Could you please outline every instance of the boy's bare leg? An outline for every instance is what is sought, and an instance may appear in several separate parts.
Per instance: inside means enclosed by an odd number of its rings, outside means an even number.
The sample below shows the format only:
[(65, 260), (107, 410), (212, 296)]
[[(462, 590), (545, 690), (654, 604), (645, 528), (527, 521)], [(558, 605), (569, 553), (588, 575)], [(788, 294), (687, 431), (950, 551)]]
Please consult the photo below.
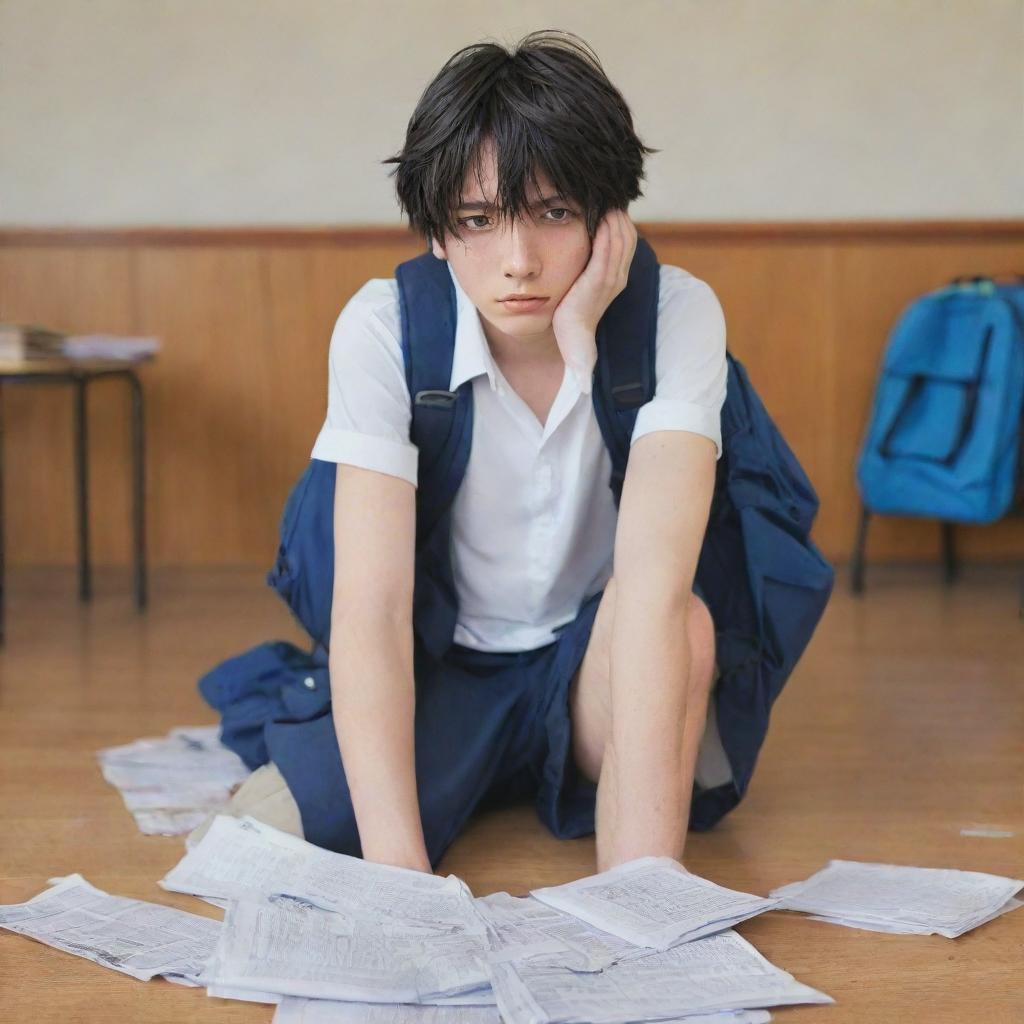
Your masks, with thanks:
[[(570, 688), (570, 713), (572, 722), (573, 754), (577, 767), (588, 778), (598, 783), (596, 816), (598, 849), (597, 853), (598, 869), (603, 870), (610, 866), (608, 826), (619, 820), (619, 802), (615, 784), (617, 755), (611, 742), (612, 711), (610, 669), (611, 638), (615, 612), (615, 587), (613, 578), (606, 588), (599, 606), (586, 654)], [(686, 688), (686, 694), (669, 694), (665, 703), (683, 707), (680, 752), (675, 768), (680, 796), (675, 809), (684, 843), (697, 754), (706, 723), (708, 699), (714, 675), (715, 659), (714, 627), (710, 614), (700, 597), (692, 593), (686, 615), (686, 642), (682, 647), (689, 661), (689, 672), (679, 672), (680, 684)]]

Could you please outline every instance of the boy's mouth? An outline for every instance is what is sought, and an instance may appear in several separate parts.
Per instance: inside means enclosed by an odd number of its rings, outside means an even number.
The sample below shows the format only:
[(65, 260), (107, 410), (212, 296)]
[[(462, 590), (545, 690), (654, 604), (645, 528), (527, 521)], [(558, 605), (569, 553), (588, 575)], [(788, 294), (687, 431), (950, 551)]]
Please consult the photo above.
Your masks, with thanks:
[(548, 297), (544, 296), (534, 297), (527, 297), (510, 297), (499, 300), (506, 310), (513, 312), (529, 312), (542, 308), (548, 301)]

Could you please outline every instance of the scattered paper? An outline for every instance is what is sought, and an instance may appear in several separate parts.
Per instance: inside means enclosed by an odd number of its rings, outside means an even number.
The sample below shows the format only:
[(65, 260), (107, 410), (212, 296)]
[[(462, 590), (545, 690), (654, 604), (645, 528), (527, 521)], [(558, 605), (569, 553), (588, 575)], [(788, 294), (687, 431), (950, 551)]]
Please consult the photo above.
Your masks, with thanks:
[[(281, 1001), (272, 1024), (501, 1024), (502, 1019), (496, 1009), (471, 1007), (453, 1008), (412, 1005), (370, 1005), (286, 997)], [(685, 1017), (685, 1024), (767, 1024), (771, 1019), (770, 1013), (763, 1011), (739, 1012)], [(673, 1024), (670, 1020), (661, 1024)]]
[(476, 899), (476, 908), (487, 924), (491, 947), (488, 959), (491, 963), (528, 960), (535, 965), (563, 967), (579, 972), (595, 972), (622, 960), (650, 952), (612, 934), (592, 927), (585, 922), (547, 905), (532, 897), (513, 897), (504, 891)]
[(531, 895), (542, 902), (636, 945), (660, 950), (718, 932), (773, 908), (778, 901), (727, 889), (690, 873), (679, 862), (667, 857), (644, 857), (622, 864), (608, 871), (559, 886), (534, 890)]
[(1009, 838), (1014, 836), (1016, 832), (992, 826), (980, 825), (962, 828), (959, 835), (966, 837), (1001, 838)]
[(235, 900), (261, 900), (268, 897), (285, 897), (382, 927), (389, 922), (404, 933), (417, 924), (431, 931), (465, 932), (483, 937), (487, 928), (475, 909), (472, 895), (464, 882), (454, 876), (443, 878), (428, 873), (383, 865), (328, 851), (252, 818), (219, 815), (203, 837), (159, 884), (165, 889), (205, 897)]
[(158, 975), (187, 984), (195, 984), (205, 962), (212, 953), (221, 929), (220, 922), (161, 905), (110, 895), (92, 886), (81, 875), (76, 874), (53, 880), (53, 886), (24, 903), (0, 906), (0, 926), (140, 980), (148, 980)]
[(407, 1004), (384, 1004), (374, 1005), (285, 997), (281, 1001), (273, 1019), (273, 1024), (501, 1024), (501, 1018), (494, 1007), (448, 1007)]
[(815, 919), (857, 928), (906, 934), (938, 934), (952, 939), (1022, 905), (1012, 897), (1024, 887), (1024, 881), (984, 873), (951, 869), (938, 869), (833, 860), (828, 866), (809, 878), (774, 890), (772, 895), (780, 899), (779, 908), (810, 913)]
[(228, 803), (233, 788), (251, 774), (238, 756), (220, 743), (217, 726), (175, 728), (166, 737), (146, 738), (124, 745), (103, 749), (97, 754), (104, 778), (121, 791), (122, 798), (144, 834), (176, 835), (189, 832)]
[(385, 929), (344, 914), (300, 906), (239, 901), (228, 909), (219, 942), (202, 979), (219, 987), (315, 998), (378, 1003), (420, 1003), (489, 987), (489, 979), (484, 962), (487, 946), (484, 936), (442, 932), (428, 933), (417, 924), (405, 935), (392, 926)]
[(148, 835), (157, 835), (172, 836), (192, 831), (206, 820), (211, 811), (205, 810), (181, 810), (177, 811), (143, 811), (135, 812), (134, 816), (141, 833)]
[(507, 963), (489, 965), (499, 1011), (506, 1024), (625, 1024), (646, 1020), (692, 1020), (692, 1015), (805, 1003), (830, 1004), (833, 999), (803, 984), (773, 965), (732, 930), (615, 965), (598, 974), (577, 974), (568, 970)]
[(263, 992), (253, 989), (239, 989), (212, 983), (207, 983), (207, 993), (209, 997), (266, 1004), (279, 1004), (285, 997), (277, 993)]

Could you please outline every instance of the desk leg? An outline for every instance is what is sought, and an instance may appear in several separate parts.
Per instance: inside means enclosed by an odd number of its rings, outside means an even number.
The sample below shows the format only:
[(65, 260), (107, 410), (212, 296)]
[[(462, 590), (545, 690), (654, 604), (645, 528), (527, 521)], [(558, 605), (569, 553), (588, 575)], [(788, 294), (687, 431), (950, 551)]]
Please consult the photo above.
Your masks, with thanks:
[(145, 431), (144, 401), (141, 383), (136, 373), (129, 371), (127, 375), (131, 387), (132, 401), (133, 492), (133, 528), (136, 604), (141, 612), (147, 605), (147, 583), (145, 545)]
[(941, 523), (942, 555), (944, 571), (944, 580), (947, 585), (955, 582), (959, 574), (959, 568), (956, 555), (956, 549), (954, 527), (954, 523), (945, 521)]
[(4, 628), (4, 573), (5, 567), (3, 497), (3, 397), (2, 382), (0, 382), (0, 647), (4, 644), (5, 633)]
[(78, 529), (79, 591), (80, 601), (90, 601), (92, 594), (89, 543), (88, 493), (89, 489), (88, 470), (88, 449), (86, 395), (86, 378), (77, 376), (74, 380), (74, 401), (75, 405), (74, 428)]

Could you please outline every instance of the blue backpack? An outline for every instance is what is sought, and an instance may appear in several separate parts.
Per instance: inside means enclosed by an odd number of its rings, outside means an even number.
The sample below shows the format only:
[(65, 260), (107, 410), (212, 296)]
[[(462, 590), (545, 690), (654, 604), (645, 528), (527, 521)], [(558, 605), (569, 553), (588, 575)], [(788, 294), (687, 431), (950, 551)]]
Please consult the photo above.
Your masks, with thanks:
[[(832, 590), (833, 571), (808, 536), (819, 504), (812, 486), (755, 393), (741, 364), (729, 354), (727, 395), (722, 412), (723, 455), (717, 463), (715, 493), (695, 577), (715, 622), (719, 680), (714, 696), (719, 734), (733, 775), (727, 783), (694, 794), (690, 824), (697, 829), (710, 827), (742, 799), (768, 727), (769, 710), (813, 634)], [(398, 265), (403, 354), (412, 407), (411, 438), (419, 450), (413, 624), (417, 639), (437, 658), (451, 645), (458, 608), (449, 555), (451, 505), (468, 463), (473, 421), (472, 382), (467, 380), (455, 393), (448, 391), (454, 347), (457, 302), (447, 266), (428, 253)], [(334, 562), (333, 523), (335, 464), (313, 459), (286, 502), (276, 563), (267, 577), (315, 642), (306, 664), (281, 666), (279, 700), (269, 694), (270, 665), (284, 654), (269, 643), (217, 667), (200, 681), (202, 694), (225, 714), (222, 738), (253, 766), (267, 759), (254, 704), (263, 708), (263, 720), (324, 706)], [(631, 433), (638, 409), (654, 395), (659, 269), (653, 249), (640, 238), (626, 287), (607, 310), (598, 328), (598, 358), (592, 395), (595, 412), (613, 466), (609, 484), (617, 506), (625, 475)], [(259, 672), (259, 687), (246, 686), (244, 675)]]
[(890, 334), (856, 476), (865, 510), (884, 514), (932, 517), (950, 522), (991, 523), (1007, 513), (1017, 489), (1021, 467), (1021, 422), (1024, 399), (1024, 285), (998, 285), (990, 279), (976, 278), (969, 282), (959, 281), (921, 297), (904, 310)]

